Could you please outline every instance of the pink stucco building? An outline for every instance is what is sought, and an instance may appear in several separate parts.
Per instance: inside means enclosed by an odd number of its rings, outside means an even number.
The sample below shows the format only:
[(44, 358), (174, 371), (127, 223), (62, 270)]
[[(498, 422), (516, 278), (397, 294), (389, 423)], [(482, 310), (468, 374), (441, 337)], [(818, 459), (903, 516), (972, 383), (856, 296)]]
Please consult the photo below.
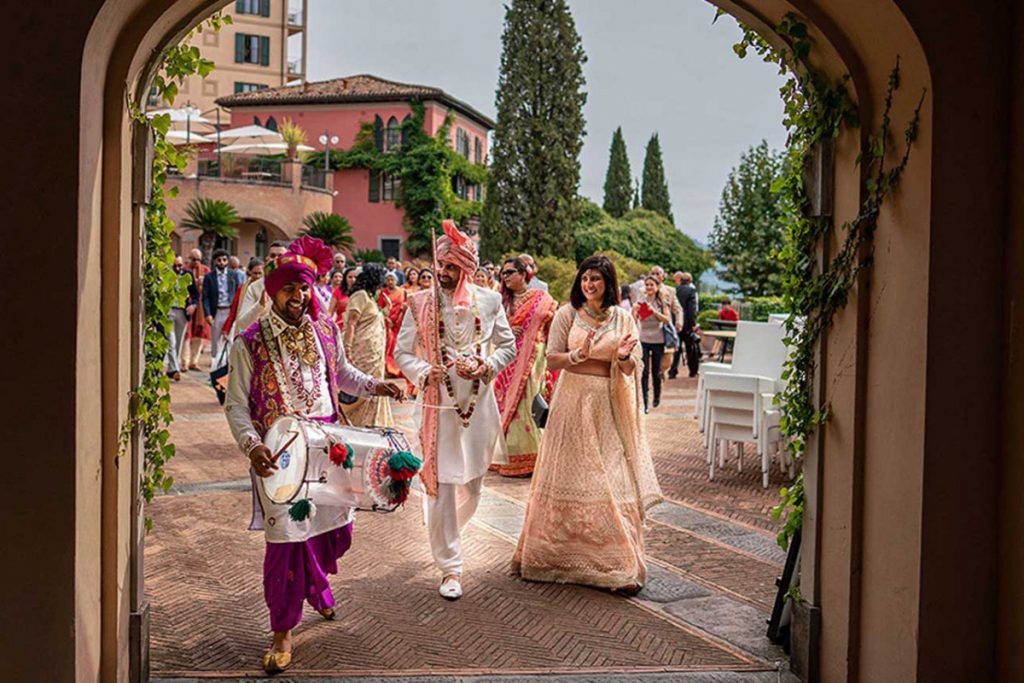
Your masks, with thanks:
[[(218, 104), (230, 110), (232, 128), (255, 123), (275, 129), (288, 117), (307, 131), (307, 145), (322, 151), (321, 136), (338, 137), (338, 143), (331, 148), (350, 148), (364, 122), (374, 123), (380, 130), (376, 143), (385, 151), (401, 144), (400, 123), (411, 114), (410, 101), (422, 102), (426, 110), (425, 127), (432, 136), (443, 124), (449, 112), (455, 117), (450, 129), (451, 147), (474, 163), (486, 163), (488, 148), (487, 133), (495, 127), (493, 121), (469, 105), (434, 87), (393, 82), (369, 75), (357, 75), (348, 77), (287, 87), (271, 88), (224, 97), (217, 100)], [(395, 205), (399, 189), (394, 179), (359, 168), (335, 171), (333, 179), (334, 195), (333, 211), (351, 221), (356, 248), (381, 250), (386, 256), (407, 257), (404, 247), (406, 234), (403, 211)], [(482, 188), (456, 180), (455, 191), (468, 200), (481, 198)]]

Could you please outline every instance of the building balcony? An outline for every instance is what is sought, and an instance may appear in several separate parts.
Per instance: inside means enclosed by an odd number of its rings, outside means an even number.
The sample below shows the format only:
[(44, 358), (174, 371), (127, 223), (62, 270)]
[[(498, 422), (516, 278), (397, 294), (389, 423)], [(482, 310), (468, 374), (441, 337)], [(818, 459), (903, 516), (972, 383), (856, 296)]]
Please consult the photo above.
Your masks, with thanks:
[[(240, 218), (240, 236), (235, 251), (241, 257), (262, 255), (256, 245), (256, 234), (268, 235), (271, 240), (297, 238), (304, 217), (315, 211), (332, 212), (334, 197), (332, 175), (320, 169), (304, 166), (299, 160), (265, 161), (225, 165), (224, 175), (217, 175), (214, 160), (201, 160), (190, 164), (182, 174), (168, 176), (167, 188), (177, 187), (177, 196), (168, 199), (168, 216), (179, 226), (186, 208), (193, 199), (200, 197), (226, 201), (235, 208)], [(197, 236), (194, 231), (176, 229), (179, 248), (188, 249)]]
[(287, 64), (287, 72), (290, 77), (297, 78), (305, 77), (304, 66), (301, 60), (289, 60)]
[(289, 37), (305, 30), (302, 12), (300, 11), (289, 11), (287, 17), (287, 29)]

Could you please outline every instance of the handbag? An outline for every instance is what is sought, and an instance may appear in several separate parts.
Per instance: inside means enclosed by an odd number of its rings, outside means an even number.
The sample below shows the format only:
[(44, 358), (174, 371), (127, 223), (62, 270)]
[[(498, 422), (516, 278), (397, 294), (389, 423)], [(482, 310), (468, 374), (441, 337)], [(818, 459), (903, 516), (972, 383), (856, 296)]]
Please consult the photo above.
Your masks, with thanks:
[(680, 339), (677, 331), (673, 325), (670, 323), (662, 323), (662, 330), (666, 348), (679, 348)]
[(533, 419), (538, 428), (544, 429), (548, 418), (549, 410), (549, 406), (547, 402), (539, 392), (532, 401), (531, 412)]

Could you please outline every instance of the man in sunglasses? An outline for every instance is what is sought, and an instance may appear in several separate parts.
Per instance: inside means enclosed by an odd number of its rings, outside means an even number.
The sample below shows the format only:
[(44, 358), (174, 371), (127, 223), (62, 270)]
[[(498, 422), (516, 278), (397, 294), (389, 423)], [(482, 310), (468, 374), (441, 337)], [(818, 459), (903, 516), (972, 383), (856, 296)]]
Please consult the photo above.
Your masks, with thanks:
[(198, 288), (192, 273), (184, 268), (184, 263), (181, 256), (176, 256), (173, 265), (173, 271), (180, 280), (185, 293), (184, 299), (170, 309), (168, 330), (169, 346), (167, 357), (167, 374), (173, 381), (179, 381), (181, 374), (181, 360), (184, 349), (189, 319), (194, 315), (199, 298)]

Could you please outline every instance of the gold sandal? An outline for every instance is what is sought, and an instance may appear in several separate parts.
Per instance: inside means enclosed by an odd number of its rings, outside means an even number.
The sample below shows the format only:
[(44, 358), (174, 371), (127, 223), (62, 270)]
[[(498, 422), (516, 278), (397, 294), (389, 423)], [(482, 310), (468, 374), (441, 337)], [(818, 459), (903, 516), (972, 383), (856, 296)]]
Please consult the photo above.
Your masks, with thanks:
[(264, 655), (262, 663), (266, 673), (271, 674), (280, 673), (289, 667), (292, 661), (292, 654), (289, 652), (283, 652), (269, 651)]
[(325, 620), (331, 621), (336, 619), (336, 613), (334, 609), (330, 607), (317, 611)]

